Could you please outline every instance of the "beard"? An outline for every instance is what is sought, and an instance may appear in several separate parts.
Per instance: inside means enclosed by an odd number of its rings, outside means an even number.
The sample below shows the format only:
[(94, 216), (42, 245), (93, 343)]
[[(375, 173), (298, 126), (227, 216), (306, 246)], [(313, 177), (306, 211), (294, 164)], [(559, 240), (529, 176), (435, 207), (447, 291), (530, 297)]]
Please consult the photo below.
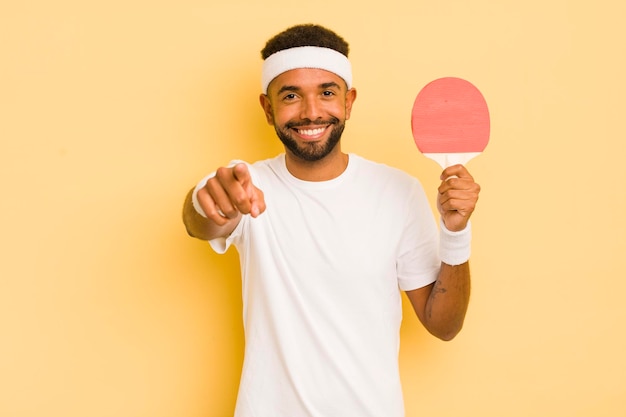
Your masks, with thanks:
[[(287, 123), (283, 129), (275, 127), (276, 134), (286, 148), (297, 157), (308, 162), (314, 162), (322, 159), (331, 153), (340, 140), (345, 127), (345, 123), (336, 118), (332, 117), (328, 122), (317, 122), (313, 123), (307, 120), (297, 123)], [(332, 130), (330, 135), (327, 141), (322, 143), (307, 143), (301, 147), (293, 138), (290, 129), (300, 126), (323, 125), (329, 125)]]

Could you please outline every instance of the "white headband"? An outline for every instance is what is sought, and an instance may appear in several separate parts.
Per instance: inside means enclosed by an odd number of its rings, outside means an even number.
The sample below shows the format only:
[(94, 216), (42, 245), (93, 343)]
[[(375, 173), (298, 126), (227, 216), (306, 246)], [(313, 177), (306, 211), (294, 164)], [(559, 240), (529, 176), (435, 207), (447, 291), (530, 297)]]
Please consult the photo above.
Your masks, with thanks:
[(339, 52), (329, 48), (310, 46), (303, 46), (282, 50), (275, 53), (266, 58), (263, 64), (262, 75), (262, 85), (263, 93), (267, 95), (267, 88), (271, 81), (279, 75), (290, 70), (300, 68), (311, 68), (327, 70), (338, 75), (346, 82), (348, 89), (351, 89), (352, 79), (351, 63), (346, 56)]

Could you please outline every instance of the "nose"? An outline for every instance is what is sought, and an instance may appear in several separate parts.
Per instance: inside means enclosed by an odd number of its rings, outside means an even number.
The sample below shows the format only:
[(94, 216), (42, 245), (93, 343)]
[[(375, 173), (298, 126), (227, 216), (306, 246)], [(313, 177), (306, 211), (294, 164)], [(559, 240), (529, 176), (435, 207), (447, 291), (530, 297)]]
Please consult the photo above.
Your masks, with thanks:
[(302, 101), (300, 115), (302, 119), (316, 120), (322, 118), (322, 106), (316, 97), (305, 97)]

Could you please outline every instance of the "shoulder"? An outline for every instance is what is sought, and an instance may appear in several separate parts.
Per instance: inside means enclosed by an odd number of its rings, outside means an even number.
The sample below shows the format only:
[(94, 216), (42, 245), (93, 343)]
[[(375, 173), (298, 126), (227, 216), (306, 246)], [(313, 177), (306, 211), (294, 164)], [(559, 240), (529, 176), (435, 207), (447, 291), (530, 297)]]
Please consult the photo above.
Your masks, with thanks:
[(254, 183), (262, 183), (267, 182), (278, 176), (282, 166), (284, 166), (284, 154), (280, 154), (274, 157), (249, 163), (247, 163)]
[(365, 158), (358, 155), (350, 154), (350, 158), (352, 158), (355, 164), (355, 174), (360, 178), (365, 179), (375, 184), (380, 184), (386, 186), (393, 184), (399, 187), (417, 188), (421, 188), (421, 184), (417, 178), (398, 168), (382, 163), (373, 161)]

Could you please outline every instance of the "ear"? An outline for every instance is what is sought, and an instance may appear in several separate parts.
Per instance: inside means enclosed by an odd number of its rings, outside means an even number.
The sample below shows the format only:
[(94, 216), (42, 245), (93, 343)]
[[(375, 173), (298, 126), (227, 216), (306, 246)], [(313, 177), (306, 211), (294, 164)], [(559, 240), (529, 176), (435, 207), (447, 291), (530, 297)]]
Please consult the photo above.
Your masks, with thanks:
[(357, 96), (357, 92), (355, 88), (352, 88), (346, 92), (346, 102), (345, 106), (346, 110), (346, 119), (347, 121), (350, 117), (352, 106)]
[(272, 110), (272, 106), (269, 98), (266, 94), (262, 94), (259, 96), (259, 100), (265, 114), (268, 124), (273, 125), (274, 125), (274, 120)]

